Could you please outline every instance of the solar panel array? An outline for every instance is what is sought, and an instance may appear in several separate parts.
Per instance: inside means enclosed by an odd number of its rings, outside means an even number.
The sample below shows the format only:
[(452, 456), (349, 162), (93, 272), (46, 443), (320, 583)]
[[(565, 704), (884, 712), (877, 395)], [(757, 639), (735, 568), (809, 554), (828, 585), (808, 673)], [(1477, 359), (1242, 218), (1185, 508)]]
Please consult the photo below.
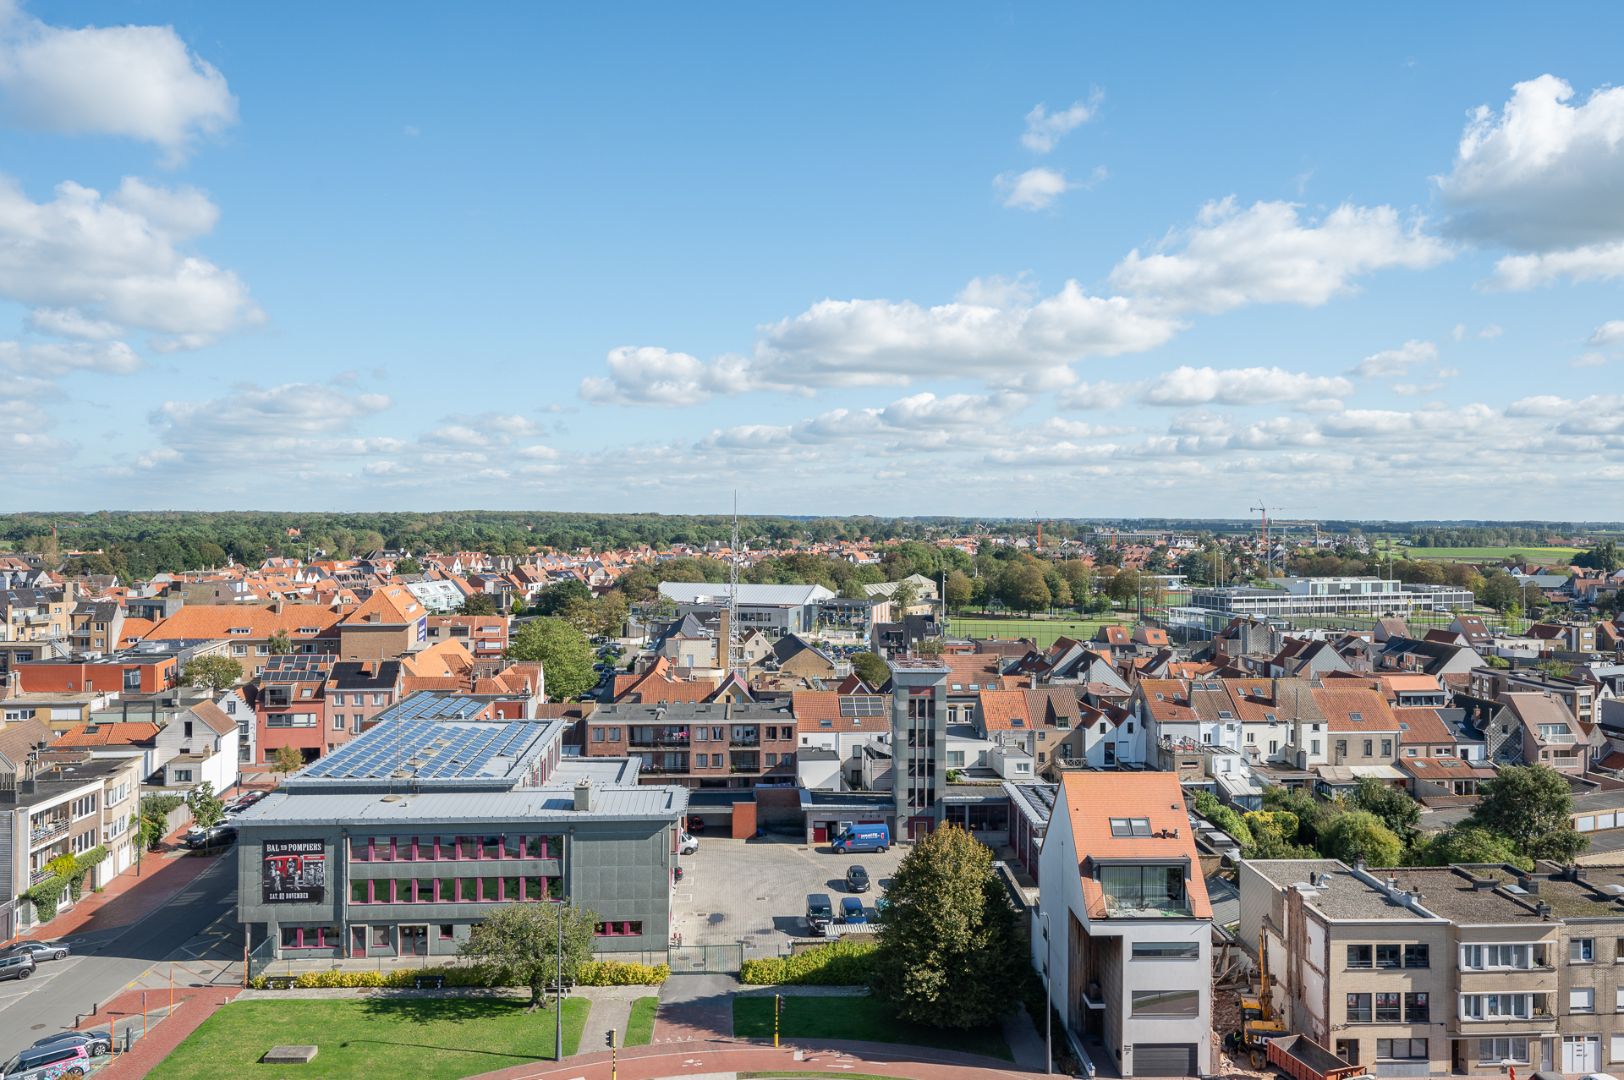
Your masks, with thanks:
[[(305, 778), (344, 779), (390, 778), (441, 779), (481, 776), (497, 757), (517, 758), (547, 727), (533, 722), (477, 722), (454, 724), (430, 720), (400, 720), (376, 728), (310, 766), (301, 774)], [(504, 775), (506, 767), (489, 775)]]
[(459, 695), (428, 693), (417, 693), (390, 707), (374, 718), (379, 721), (402, 719), (468, 719), (479, 713), (486, 705), (485, 701)]
[(315, 654), (290, 654), (271, 657), (260, 677), (262, 684), (294, 683), (322, 681), (334, 662), (334, 657)]
[(844, 696), (839, 699), (840, 713), (842, 717), (877, 717), (886, 715), (885, 698), (877, 696)]

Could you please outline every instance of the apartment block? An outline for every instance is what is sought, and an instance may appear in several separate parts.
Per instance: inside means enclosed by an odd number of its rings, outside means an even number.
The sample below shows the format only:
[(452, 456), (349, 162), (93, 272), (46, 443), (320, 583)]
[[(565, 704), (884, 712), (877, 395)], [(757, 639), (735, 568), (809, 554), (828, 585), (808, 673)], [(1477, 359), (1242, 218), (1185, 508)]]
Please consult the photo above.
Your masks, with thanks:
[(614, 703), (600, 706), (586, 719), (584, 753), (588, 757), (633, 757), (639, 760), (643, 776), (692, 788), (727, 789), (749, 788), (767, 779), (793, 780), (798, 738), (796, 718), (789, 708), (728, 701), (707, 703), (680, 702), (651, 704)]

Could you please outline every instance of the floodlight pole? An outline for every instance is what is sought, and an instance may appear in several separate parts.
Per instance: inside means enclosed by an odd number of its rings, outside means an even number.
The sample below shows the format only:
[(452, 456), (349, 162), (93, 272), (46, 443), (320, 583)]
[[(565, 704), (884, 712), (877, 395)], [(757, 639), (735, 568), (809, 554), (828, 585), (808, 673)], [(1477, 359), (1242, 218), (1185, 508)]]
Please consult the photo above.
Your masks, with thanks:
[(555, 901), (557, 937), (556, 948), (555, 1017), (555, 1051), (554, 1060), (561, 1062), (563, 1058), (562, 1049), (563, 1028), (562, 1023), (562, 990), (563, 908), (564, 900)]

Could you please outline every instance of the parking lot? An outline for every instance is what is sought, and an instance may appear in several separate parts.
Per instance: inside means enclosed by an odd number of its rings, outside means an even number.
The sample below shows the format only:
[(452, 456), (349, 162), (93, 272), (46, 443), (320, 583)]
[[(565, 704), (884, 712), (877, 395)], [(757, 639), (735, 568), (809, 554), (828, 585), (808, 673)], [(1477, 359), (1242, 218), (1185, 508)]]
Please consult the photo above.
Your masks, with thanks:
[(869, 873), (873, 887), (861, 895), (869, 920), (874, 918), (874, 902), (883, 896), (905, 851), (894, 846), (884, 853), (837, 854), (825, 845), (813, 848), (791, 840), (771, 839), (738, 840), (702, 835), (698, 853), (683, 857), (684, 880), (676, 884), (673, 900), (674, 928), (685, 945), (744, 944), (746, 955), (779, 955), (793, 940), (811, 937), (804, 921), (805, 901), (808, 893), (827, 893), (837, 911), (845, 895), (844, 876), (848, 865), (861, 864)]

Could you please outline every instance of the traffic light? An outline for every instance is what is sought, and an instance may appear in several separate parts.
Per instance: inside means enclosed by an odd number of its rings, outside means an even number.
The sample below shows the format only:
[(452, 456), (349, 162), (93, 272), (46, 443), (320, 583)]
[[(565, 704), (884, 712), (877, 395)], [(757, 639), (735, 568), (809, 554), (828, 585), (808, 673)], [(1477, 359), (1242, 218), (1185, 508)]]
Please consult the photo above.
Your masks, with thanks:
[(616, 1040), (616, 1030), (610, 1029), (606, 1034), (606, 1046), (611, 1049), (615, 1049), (617, 1045)]

